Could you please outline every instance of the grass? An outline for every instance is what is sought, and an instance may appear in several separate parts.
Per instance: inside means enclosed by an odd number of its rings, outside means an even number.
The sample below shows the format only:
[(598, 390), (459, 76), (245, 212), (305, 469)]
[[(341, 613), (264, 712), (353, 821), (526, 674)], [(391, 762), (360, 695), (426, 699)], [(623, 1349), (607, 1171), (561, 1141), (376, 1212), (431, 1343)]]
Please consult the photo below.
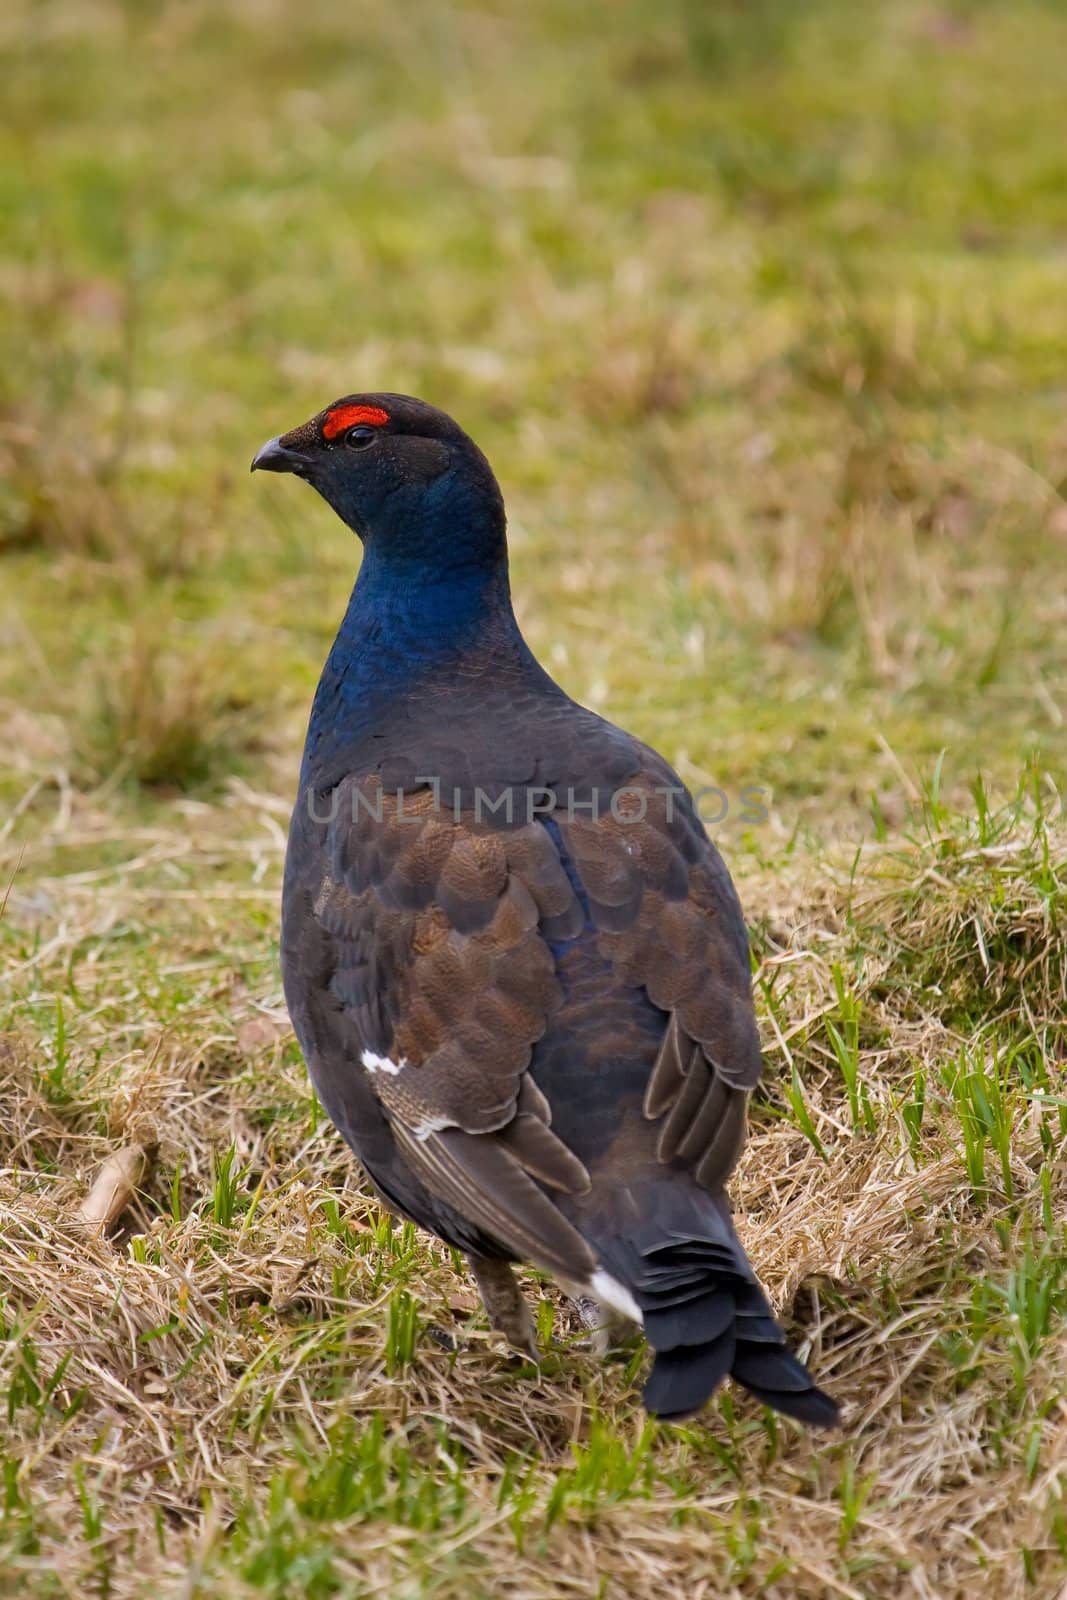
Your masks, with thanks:
[[(1062, 812), (1067, 678), (1067, 343), (1061, 309), (1067, 190), (1061, 107), (1067, 21), (1052, 3), (815, 0), (590, 8), (417, 0), (408, 7), (137, 5), (110, 0), (17, 0), (5, 9), (0, 358), (0, 1592), (49, 1597), (606, 1597), (1056, 1597), (1067, 1581), (1065, 1474), (1067, 831)], [(301, 486), (247, 479), (254, 448), (344, 391), (379, 387), (420, 392), (460, 416), (492, 456), (509, 498), (516, 596), (530, 642), (572, 691), (653, 741), (708, 798), (750, 919), (767, 1068), (735, 1187), (739, 1226), (797, 1346), (845, 1406), (841, 1435), (816, 1440), (728, 1391), (684, 1428), (649, 1425), (638, 1408), (639, 1350), (594, 1362), (565, 1303), (542, 1283), (540, 1368), (502, 1353), (452, 1252), (382, 1215), (310, 1093), (285, 1017), (277, 971), (277, 901), (284, 835), (308, 701), (355, 569), (353, 543)], [(136, 1145), (148, 1171), (117, 1232), (86, 1231), (78, 1207), (106, 1159)]]

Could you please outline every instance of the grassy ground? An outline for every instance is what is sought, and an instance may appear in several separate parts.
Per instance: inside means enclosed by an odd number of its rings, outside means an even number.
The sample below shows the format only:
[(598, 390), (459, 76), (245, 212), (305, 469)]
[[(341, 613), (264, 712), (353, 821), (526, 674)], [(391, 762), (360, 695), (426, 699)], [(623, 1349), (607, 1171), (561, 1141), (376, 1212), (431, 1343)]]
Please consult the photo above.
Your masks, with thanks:
[[(0, 153), (5, 315), (0, 338), (0, 1134), (0, 1592), (38, 1597), (603, 1597), (1054, 1596), (1067, 1579), (1065, 896), (1067, 566), (1067, 147), (1061, 133), (1067, 17), (1056, 3), (822, 0), (411, 5), (10, 0), (0, 21), (7, 117)], [(596, 1365), (547, 1290), (541, 1329), (558, 1343), (537, 1370), (499, 1351), (450, 1252), (384, 1219), (311, 1099), (280, 1001), (276, 890), (307, 701), (354, 572), (354, 543), (301, 485), (247, 479), (254, 447), (350, 388), (421, 392), (461, 417), (492, 455), (510, 502), (516, 592), (530, 640), (574, 694), (622, 719), (731, 804), (718, 828), (752, 924), (768, 1071), (736, 1190), (741, 1230), (797, 1344), (845, 1406), (841, 1436), (813, 1439), (729, 1392), (683, 1429), (646, 1425), (635, 1400), (639, 1356)], [(138, 1201), (109, 1240), (86, 1236), (77, 1208), (107, 1156), (134, 1143), (148, 1148)], [(744, 787), (766, 790), (766, 821), (742, 814)]]

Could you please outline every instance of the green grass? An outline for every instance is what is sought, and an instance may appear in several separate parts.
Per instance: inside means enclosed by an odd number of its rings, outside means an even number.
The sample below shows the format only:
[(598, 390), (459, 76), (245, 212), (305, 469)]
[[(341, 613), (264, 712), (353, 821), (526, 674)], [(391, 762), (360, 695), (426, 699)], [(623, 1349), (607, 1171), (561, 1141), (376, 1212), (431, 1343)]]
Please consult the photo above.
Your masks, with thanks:
[[(812, 0), (520, 7), (511, 0), (362, 6), (13, 0), (0, 22), (7, 118), (0, 139), (0, 1447), (0, 1591), (42, 1597), (617, 1597), (1058, 1595), (1067, 1576), (1063, 1419), (1066, 944), (1067, 333), (1062, 312), (1067, 180), (1061, 109), (1067, 17), (1054, 3)], [(414, 391), (454, 412), (491, 455), (509, 502), (515, 595), (530, 643), (570, 690), (652, 741), (695, 787), (706, 786), (752, 927), (767, 1072), (735, 1189), (740, 1227), (797, 1345), (846, 1405), (841, 1437), (813, 1440), (728, 1392), (685, 1428), (648, 1426), (637, 1407), (641, 1352), (591, 1359), (568, 1307), (540, 1282), (541, 1368), (499, 1351), (453, 1253), (383, 1216), (311, 1095), (280, 1002), (276, 942), (282, 842), (309, 698), (356, 568), (355, 543), (302, 485), (248, 479), (257, 445), (351, 389)], [(107, 1154), (132, 1142), (151, 1148), (145, 1186), (111, 1240), (86, 1239), (76, 1205)]]

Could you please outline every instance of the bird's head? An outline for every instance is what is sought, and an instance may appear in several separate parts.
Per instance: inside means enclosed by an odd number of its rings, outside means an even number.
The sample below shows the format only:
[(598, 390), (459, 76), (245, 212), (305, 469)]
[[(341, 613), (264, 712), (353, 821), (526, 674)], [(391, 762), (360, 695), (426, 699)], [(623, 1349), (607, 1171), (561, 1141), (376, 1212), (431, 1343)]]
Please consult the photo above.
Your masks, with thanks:
[(492, 563), (505, 555), (504, 512), (500, 489), (485, 456), (456, 423), (442, 411), (411, 397), (385, 393), (350, 395), (336, 401), (306, 423), (267, 442), (254, 457), (250, 469), (291, 473), (308, 481), (378, 558), (389, 562), (430, 564), (438, 568)]

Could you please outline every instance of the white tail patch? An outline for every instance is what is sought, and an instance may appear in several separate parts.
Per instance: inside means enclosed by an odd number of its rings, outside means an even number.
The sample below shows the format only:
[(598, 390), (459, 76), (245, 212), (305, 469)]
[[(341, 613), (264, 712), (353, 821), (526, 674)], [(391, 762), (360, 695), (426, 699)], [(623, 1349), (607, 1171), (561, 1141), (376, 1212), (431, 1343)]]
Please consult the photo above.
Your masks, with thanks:
[(627, 1288), (599, 1267), (593, 1274), (588, 1287), (588, 1292), (596, 1299), (639, 1326), (643, 1326), (643, 1315), (640, 1308)]

